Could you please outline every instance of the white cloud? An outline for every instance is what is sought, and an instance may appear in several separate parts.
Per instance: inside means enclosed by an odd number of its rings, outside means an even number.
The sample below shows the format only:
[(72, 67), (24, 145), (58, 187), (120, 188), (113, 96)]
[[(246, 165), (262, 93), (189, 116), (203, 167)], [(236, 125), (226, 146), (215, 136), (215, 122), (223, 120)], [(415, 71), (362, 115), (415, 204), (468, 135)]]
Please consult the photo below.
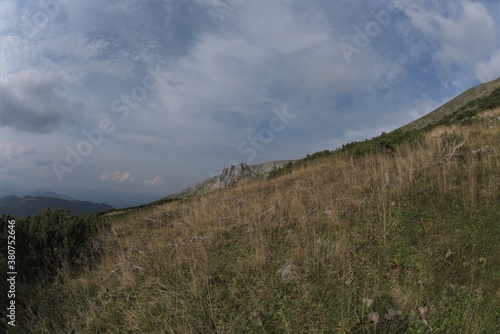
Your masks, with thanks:
[(477, 64), (476, 69), (476, 75), (478, 79), (482, 82), (490, 81), (500, 77), (500, 48), (490, 58), (489, 60), (481, 63)]
[(17, 158), (25, 155), (32, 154), (36, 153), (36, 150), (32, 147), (27, 146), (19, 145), (13, 142), (9, 142), (5, 143), (0, 142), (0, 155), (4, 157), (7, 160), (13, 160)]
[(0, 6), (0, 33), (4, 33), (4, 31), (8, 31), (13, 24), (14, 24), (16, 16), (15, 15), (16, 0), (3, 0)]
[(165, 181), (163, 177), (159, 176), (155, 176), (152, 180), (148, 180), (143, 183), (146, 185), (151, 186), (155, 186), (162, 185)]
[(442, 30), (444, 38), (444, 43), (441, 50), (438, 52), (437, 56), (443, 63), (448, 62), (452, 62), (458, 65), (469, 64), (479, 60), (488, 55), (494, 50), (497, 39), (495, 23), (487, 9), (481, 3), (465, 2), (462, 5), (463, 12), (461, 16), (456, 19), (446, 18), (442, 16), (437, 16), (436, 19)]
[(55, 73), (68, 83), (82, 84), (86, 78), (93, 74), (112, 76), (118, 78), (124, 78), (131, 75), (134, 68), (130, 55), (124, 50), (116, 50), (110, 47), (110, 43), (104, 39), (92, 39), (79, 34), (73, 35), (63, 33), (46, 39), (38, 38), (29, 39), (21, 36), (13, 35), (0, 36), (0, 46), (6, 57), (0, 57), (0, 76), (16, 73), (33, 67), (26, 64), (35, 63), (38, 72)]
[(432, 51), (432, 55), (440, 71), (452, 70), (454, 66), (471, 67), (478, 62), (488, 58), (496, 48), (497, 38), (497, 29), (493, 18), (484, 5), (478, 2), (462, 1), (458, 6), (454, 3), (440, 3), (431, 5), (426, 1), (416, 1), (406, 8), (405, 12), (411, 19), (413, 26), (423, 33), (428, 43), (425, 47)]
[(126, 172), (116, 171), (112, 172), (108, 171), (104, 171), (101, 176), (101, 181), (106, 181), (120, 183), (127, 181), (130, 182), (134, 182), (136, 177), (132, 177), (131, 172)]

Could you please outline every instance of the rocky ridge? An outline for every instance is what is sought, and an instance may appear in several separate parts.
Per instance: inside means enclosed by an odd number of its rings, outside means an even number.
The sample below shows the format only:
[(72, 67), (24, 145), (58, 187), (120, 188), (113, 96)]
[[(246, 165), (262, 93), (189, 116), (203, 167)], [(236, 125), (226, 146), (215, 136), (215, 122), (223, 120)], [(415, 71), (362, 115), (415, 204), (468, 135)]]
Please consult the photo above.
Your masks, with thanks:
[(280, 161), (272, 161), (261, 164), (252, 165), (248, 165), (244, 163), (227, 167), (218, 175), (205, 180), (181, 191), (161, 199), (160, 202), (184, 199), (192, 196), (206, 194), (216, 190), (231, 187), (242, 182), (247, 182), (254, 179), (265, 177), (274, 170), (281, 168), (294, 161), (295, 160), (282, 160)]

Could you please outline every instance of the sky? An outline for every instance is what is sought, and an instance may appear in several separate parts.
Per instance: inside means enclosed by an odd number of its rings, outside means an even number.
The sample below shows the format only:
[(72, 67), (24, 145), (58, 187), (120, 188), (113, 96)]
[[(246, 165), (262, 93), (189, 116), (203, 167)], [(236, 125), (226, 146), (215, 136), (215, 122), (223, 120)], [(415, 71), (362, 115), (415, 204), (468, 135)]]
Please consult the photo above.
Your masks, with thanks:
[(336, 148), (345, 143), (372, 137), (394, 129), (424, 115), (470, 87), (500, 77), (500, 1), (375, 0), (365, 1), (335, 0), (47, 0), (0, 0), (0, 187), (2, 195), (13, 194), (22, 195), (37, 189), (65, 194), (80, 199), (108, 202), (116, 206), (140, 204), (171, 194), (218, 173), (227, 166), (241, 162), (253, 164), (274, 160), (296, 159), (317, 151)]

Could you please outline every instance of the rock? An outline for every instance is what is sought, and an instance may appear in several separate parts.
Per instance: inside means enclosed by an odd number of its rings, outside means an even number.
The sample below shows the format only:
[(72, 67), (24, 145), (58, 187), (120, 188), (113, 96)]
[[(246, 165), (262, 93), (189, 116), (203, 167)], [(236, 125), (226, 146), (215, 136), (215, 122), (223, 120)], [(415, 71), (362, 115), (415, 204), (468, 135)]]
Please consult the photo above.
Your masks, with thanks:
[(363, 298), (363, 304), (366, 308), (370, 308), (373, 304), (374, 300), (370, 298)]
[(298, 268), (297, 266), (293, 264), (293, 262), (289, 260), (284, 266), (277, 271), (277, 273), (280, 277), (283, 282), (288, 282), (295, 281), (299, 279)]
[(275, 170), (284, 167), (294, 160), (283, 160), (281, 161), (273, 161), (256, 165), (248, 165), (244, 163), (227, 167), (218, 175), (205, 180), (201, 182), (170, 196), (166, 197), (154, 203), (161, 203), (165, 201), (184, 199), (190, 197), (209, 193), (219, 189), (231, 187), (241, 182), (247, 182), (254, 179), (265, 177)]
[(389, 321), (393, 321), (398, 319), (401, 314), (401, 311), (397, 311), (391, 308), (389, 308), (388, 307), (387, 312), (384, 316), (384, 320)]
[(368, 314), (366, 318), (367, 322), (371, 324), (375, 324), (378, 323), (379, 319), (379, 316), (377, 312), (373, 312), (373, 311), (369, 313)]
[(445, 255), (445, 259), (447, 259), (454, 253), (449, 249), (448, 249)]
[(244, 181), (248, 181), (255, 177), (252, 171), (249, 166), (244, 163), (239, 163), (241, 164), (231, 166), (224, 169), (221, 174), (216, 177), (211, 187), (213, 191), (214, 190), (223, 188), (227, 188), (233, 186), (239, 182)]

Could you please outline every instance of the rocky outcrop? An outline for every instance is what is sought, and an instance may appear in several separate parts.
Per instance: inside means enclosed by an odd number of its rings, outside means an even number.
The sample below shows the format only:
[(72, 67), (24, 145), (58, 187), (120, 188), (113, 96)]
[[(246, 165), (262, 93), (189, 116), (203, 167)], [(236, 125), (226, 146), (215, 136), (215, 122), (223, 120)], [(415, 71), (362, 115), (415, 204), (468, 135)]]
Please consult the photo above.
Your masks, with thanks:
[(274, 170), (285, 166), (294, 160), (284, 160), (280, 161), (273, 161), (255, 165), (248, 165), (244, 163), (227, 167), (218, 175), (205, 180), (188, 188), (167, 197), (157, 202), (161, 202), (182, 199), (197, 195), (206, 194), (216, 190), (231, 187), (242, 182), (247, 182), (254, 179), (265, 177)]
[(251, 180), (257, 176), (248, 165), (244, 163), (240, 163), (240, 164), (227, 167), (222, 171), (220, 175), (215, 178), (215, 182), (213, 183), (212, 190), (230, 187), (238, 183), (238, 182)]

